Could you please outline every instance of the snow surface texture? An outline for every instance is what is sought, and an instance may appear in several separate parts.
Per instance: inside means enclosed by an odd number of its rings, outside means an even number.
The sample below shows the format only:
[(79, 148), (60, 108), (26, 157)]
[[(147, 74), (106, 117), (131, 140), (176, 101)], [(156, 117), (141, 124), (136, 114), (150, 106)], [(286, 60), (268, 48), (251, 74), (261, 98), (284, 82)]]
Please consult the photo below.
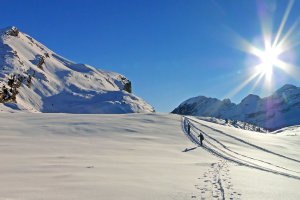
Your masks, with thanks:
[[(276, 134), (266, 134), (243, 130), (208, 122), (191, 117), (187, 118), (169, 114), (91, 115), (14, 113), (0, 113), (0, 155), (1, 159), (0, 172), (0, 199), (62, 200), (103, 199), (111, 200), (122, 199), (126, 200), (139, 199), (151, 200), (156, 199), (168, 200), (177, 199), (269, 199), (300, 199), (299, 183), (300, 155), (300, 140), (298, 127), (283, 130)], [(205, 138), (203, 147), (198, 147), (197, 135), (202, 131)], [(187, 123), (191, 123), (191, 133), (187, 134)]]
[[(11, 102), (4, 105), (13, 109), (26, 110), (33, 112), (42, 112), (53, 113), (57, 112), (68, 113), (114, 113), (153, 112), (153, 107), (131, 93), (131, 83), (128, 79), (121, 75), (113, 72), (108, 72), (100, 70), (85, 64), (77, 64), (62, 57), (52, 51), (28, 35), (19, 31), (14, 26), (6, 29), (0, 30), (0, 84), (2, 91), (3, 102)], [(14, 90), (3, 92), (3, 86), (10, 90), (9, 79), (15, 80), (15, 86), (17, 93), (15, 100), (13, 96)]]
[(267, 133), (269, 131), (267, 130), (262, 128), (248, 123), (236, 120), (232, 120), (228, 119), (224, 120), (225, 119), (220, 119), (213, 117), (200, 117), (194, 116), (198, 119), (214, 123), (222, 125), (227, 126), (233, 127), (245, 130), (255, 131), (263, 133)]
[(202, 96), (192, 98), (187, 100), (182, 103), (175, 109), (171, 112), (178, 114), (220, 118), (225, 119), (238, 120), (250, 123), (269, 130), (274, 130), (288, 126), (300, 124), (300, 88), (292, 85), (285, 85), (270, 96), (265, 98), (260, 98), (259, 96), (250, 94), (238, 104), (232, 103), (229, 99), (225, 99), (222, 101), (215, 98), (210, 98)]

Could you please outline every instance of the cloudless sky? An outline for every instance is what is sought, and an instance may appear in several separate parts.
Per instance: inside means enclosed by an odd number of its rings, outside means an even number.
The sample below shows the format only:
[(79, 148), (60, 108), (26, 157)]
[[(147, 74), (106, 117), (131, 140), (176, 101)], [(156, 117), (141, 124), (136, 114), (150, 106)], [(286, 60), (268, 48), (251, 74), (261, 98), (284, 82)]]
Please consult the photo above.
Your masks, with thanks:
[[(258, 13), (264, 13), (271, 14), (274, 25), (274, 31), (278, 29), (288, 2), (281, 0), (276, 1), (246, 0), (241, 1), (231, 0), (102, 0), (1, 0), (1, 14), (0, 27), (2, 28), (13, 25), (47, 46), (52, 50), (66, 58), (81, 63), (85, 63), (101, 69), (118, 72), (129, 78), (133, 83), (133, 93), (143, 98), (161, 112), (170, 112), (183, 101), (191, 97), (201, 95), (223, 99), (229, 93), (243, 82), (249, 75), (247, 61), (249, 55), (235, 48), (233, 37), (234, 33), (238, 34), (250, 42), (261, 36), (261, 25)], [(286, 83), (294, 84), (300, 87), (300, 79), (294, 79), (278, 70), (275, 77), (274, 88), (277, 89)], [(285, 32), (299, 18), (300, 2), (296, 0), (286, 24)], [(233, 102), (238, 103), (248, 94), (255, 79), (250, 84), (235, 95), (230, 97)], [(253, 93), (264, 96), (269, 95), (264, 88), (262, 81)], [(293, 64), (299, 64), (297, 57), (300, 49), (294, 48)], [(300, 41), (298, 28), (298, 36), (294, 36)]]

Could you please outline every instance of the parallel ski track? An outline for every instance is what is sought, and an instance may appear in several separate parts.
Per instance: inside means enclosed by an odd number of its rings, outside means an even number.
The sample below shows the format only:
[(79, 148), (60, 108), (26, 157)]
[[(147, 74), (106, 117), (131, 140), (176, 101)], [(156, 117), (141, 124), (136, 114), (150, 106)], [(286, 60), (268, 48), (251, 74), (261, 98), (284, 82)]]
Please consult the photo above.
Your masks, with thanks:
[(242, 139), (235, 136), (230, 135), (224, 132), (214, 128), (208, 126), (198, 121), (191, 118), (188, 118), (189, 121), (192, 121), (200, 125), (208, 128), (214, 131), (231, 138), (248, 145), (252, 147), (256, 148), (263, 151), (280, 157), (296, 162), (300, 163), (300, 160), (299, 160), (292, 158), (286, 156), (275, 152), (273, 152), (269, 150), (264, 148), (248, 142)]
[[(245, 160), (236, 156), (241, 156), (249, 159), (258, 161), (290, 172), (299, 173), (295, 171), (273, 164), (269, 162), (257, 159), (241, 154), (230, 149), (225, 145), (219, 141), (214, 138), (210, 136), (199, 128), (194, 125), (194, 123), (199, 124), (219, 133), (224, 134), (224, 135), (232, 138), (249, 145), (265, 152), (285, 158), (296, 162), (300, 162), (300, 161), (271, 151), (253, 144), (252, 144), (234, 136), (232, 136), (221, 131), (210, 127), (190, 118), (184, 117), (182, 119), (182, 129), (185, 134), (191, 141), (197, 145), (200, 145), (200, 142), (195, 134), (201, 133), (206, 136), (205, 143), (203, 146), (203, 149), (219, 157), (234, 163), (251, 168), (256, 169), (267, 172), (295, 179), (300, 180), (300, 177), (295, 175), (279, 171), (265, 167), (259, 165), (250, 161)], [(192, 133), (188, 134), (187, 129), (187, 123), (189, 122), (191, 126), (191, 132)], [(217, 147), (216, 145), (220, 145), (222, 148)]]

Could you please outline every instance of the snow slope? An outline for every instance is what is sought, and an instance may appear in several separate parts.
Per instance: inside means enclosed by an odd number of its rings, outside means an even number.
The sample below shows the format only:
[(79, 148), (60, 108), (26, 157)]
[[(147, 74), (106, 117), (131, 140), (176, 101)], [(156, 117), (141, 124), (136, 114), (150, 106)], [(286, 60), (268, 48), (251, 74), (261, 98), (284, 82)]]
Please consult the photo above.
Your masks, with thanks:
[(234, 127), (240, 129), (254, 131), (263, 133), (267, 133), (269, 131), (267, 130), (262, 128), (248, 123), (236, 120), (234, 120), (226, 119), (226, 120), (213, 117), (204, 117), (194, 116), (195, 118), (206, 121), (222, 125), (227, 126)]
[(192, 98), (187, 100), (182, 103), (175, 109), (171, 112), (178, 114), (220, 118), (225, 119), (238, 120), (250, 123), (269, 130), (274, 130), (293, 125), (300, 125), (300, 88), (292, 85), (285, 85), (270, 96), (269, 97), (261, 98), (259, 96), (250, 94), (246, 97), (238, 104), (232, 103), (229, 99), (219, 100), (215, 98), (210, 98), (202, 96)]
[[(177, 115), (167, 114), (94, 115), (53, 114), (41, 113), (36, 114), (28, 113), (0, 113), (0, 156), (1, 160), (0, 171), (0, 199), (65, 199), (147, 199), (231, 199), (300, 199), (299, 187), (300, 181), (300, 156), (299, 135), (287, 136), (288, 130), (275, 134), (266, 134), (243, 130), (204, 121), (192, 117), (186, 118)], [(201, 131), (205, 133), (204, 148), (198, 147), (196, 136)], [(192, 124), (191, 134), (187, 134), (187, 125), (188, 121)]]
[(47, 112), (53, 113), (57, 112), (70, 113), (121, 113), (144, 112), (153, 112), (154, 108), (140, 98), (131, 93), (131, 82), (126, 78), (118, 73), (103, 71), (85, 64), (77, 64), (60, 56), (28, 35), (21, 32), (15, 27), (11, 27), (0, 30), (0, 102), (13, 102), (17, 105), (5, 104), (5, 106), (13, 106), (13, 109), (27, 110), (34, 112)]

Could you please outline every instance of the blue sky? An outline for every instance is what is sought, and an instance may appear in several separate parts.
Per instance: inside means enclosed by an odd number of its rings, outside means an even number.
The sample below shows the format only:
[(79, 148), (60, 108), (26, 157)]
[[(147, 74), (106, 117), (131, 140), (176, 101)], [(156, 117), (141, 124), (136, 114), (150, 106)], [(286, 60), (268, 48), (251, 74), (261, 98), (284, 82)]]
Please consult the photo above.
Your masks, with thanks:
[[(35, 0), (11, 0), (1, 2), (1, 16), (0, 27), (15, 25), (22, 31), (30, 35), (64, 57), (77, 62), (89, 64), (98, 68), (118, 72), (129, 78), (133, 83), (133, 92), (143, 98), (161, 112), (170, 112), (184, 100), (191, 97), (201, 95), (223, 99), (249, 76), (249, 55), (235, 48), (234, 32), (251, 42), (261, 36), (260, 11), (268, 14), (272, 17), (274, 30), (277, 30), (289, 1), (219, 0), (107, 0), (53, 0), (49, 1)], [(300, 78), (297, 80), (279, 70), (275, 72), (273, 87), (278, 88), (284, 84), (289, 83), (300, 86)], [(300, 2), (295, 1), (283, 32), (295, 22), (298, 17), (297, 12), (300, 8)], [(248, 94), (255, 80), (234, 95), (230, 97), (233, 102), (238, 103)], [(264, 96), (270, 94), (264, 88), (262, 81), (252, 93)], [(292, 62), (295, 64), (299, 63), (296, 56), (300, 49), (294, 48)]]

